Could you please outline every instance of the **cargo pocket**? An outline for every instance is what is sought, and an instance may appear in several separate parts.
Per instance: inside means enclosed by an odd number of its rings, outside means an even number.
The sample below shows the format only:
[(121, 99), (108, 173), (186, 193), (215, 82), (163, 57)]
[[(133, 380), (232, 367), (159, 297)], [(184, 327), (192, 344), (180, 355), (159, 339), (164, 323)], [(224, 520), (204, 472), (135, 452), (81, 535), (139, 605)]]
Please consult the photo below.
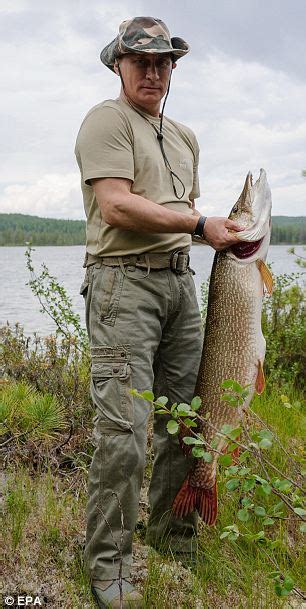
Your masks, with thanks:
[(127, 346), (121, 346), (117, 347), (104, 347), (92, 349), (92, 369), (91, 373), (92, 395), (97, 410), (97, 414), (99, 418), (99, 427), (101, 432), (112, 434), (124, 433), (133, 431), (134, 417), (134, 412), (133, 397), (129, 391), (132, 387), (131, 370), (129, 362), (130, 358), (130, 354)]
[(84, 280), (81, 285), (79, 292), (84, 298), (86, 298), (90, 281), (90, 276), (89, 269), (87, 269), (85, 275)]
[(94, 300), (93, 305), (97, 316), (100, 322), (107, 325), (113, 326), (115, 323), (118, 311), (124, 277), (119, 268), (120, 267), (111, 267), (101, 266), (94, 269), (93, 300)]

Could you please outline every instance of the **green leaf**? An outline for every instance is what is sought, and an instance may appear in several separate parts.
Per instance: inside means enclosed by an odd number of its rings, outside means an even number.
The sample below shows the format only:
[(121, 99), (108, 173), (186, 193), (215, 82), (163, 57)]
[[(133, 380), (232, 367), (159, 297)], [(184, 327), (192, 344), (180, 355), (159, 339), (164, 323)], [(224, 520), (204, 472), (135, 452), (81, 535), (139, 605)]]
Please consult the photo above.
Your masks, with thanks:
[(177, 403), (174, 403), (171, 407), (170, 412), (171, 410), (171, 414), (172, 414), (176, 413)]
[(266, 515), (266, 511), (264, 507), (260, 506), (256, 506), (254, 509), (254, 512), (257, 516), (262, 517)]
[(272, 579), (278, 578), (279, 581), (280, 572), (278, 571), (273, 571), (275, 572), (272, 572), (267, 576)]
[(221, 540), (229, 536), (230, 535), (230, 531), (224, 531), (220, 536), (220, 538)]
[(248, 497), (244, 497), (241, 501), (241, 502), (244, 507), (249, 507), (249, 508), (253, 507), (254, 504), (253, 504), (251, 499)]
[(186, 425), (188, 427), (197, 427), (197, 423), (193, 420), (189, 418), (186, 418), (184, 421), (184, 425)]
[(249, 474), (251, 470), (250, 469), (250, 468), (245, 467), (241, 467), (241, 468), (238, 473), (238, 474), (240, 477), (244, 477)]
[(211, 447), (215, 449), (217, 449), (219, 443), (219, 439), (215, 437), (214, 437), (210, 443)]
[(183, 438), (183, 442), (187, 445), (203, 445), (203, 441), (197, 438), (192, 437), (188, 436), (187, 436)]
[(173, 420), (169, 420), (167, 424), (167, 430), (169, 434), (174, 435), (179, 432), (179, 426), (177, 422)]
[(180, 403), (177, 407), (177, 411), (178, 415), (182, 417), (187, 416), (192, 416), (192, 412), (188, 404)]
[(228, 435), (233, 440), (237, 439), (241, 434), (242, 430), (241, 427), (239, 427), (231, 430)]
[(248, 510), (246, 509), (240, 509), (237, 514), (239, 520), (243, 522), (247, 522), (250, 518), (250, 514)]
[(202, 447), (198, 446), (194, 446), (192, 449), (192, 453), (193, 457), (200, 458), (204, 456), (205, 452), (205, 451)]
[(238, 401), (236, 396), (230, 393), (225, 393), (221, 395), (221, 401), (225, 401), (226, 402), (231, 406), (235, 407), (236, 406)]
[(263, 438), (259, 443), (259, 447), (262, 449), (270, 449), (272, 445), (272, 441), (267, 438)]
[(296, 508), (294, 508), (294, 512), (298, 515), (301, 516), (305, 516), (306, 514), (306, 510), (302, 508), (298, 507)]
[(231, 475), (236, 474), (238, 472), (239, 466), (235, 465), (228, 467), (227, 473)]
[(256, 483), (254, 479), (248, 479), (244, 481), (242, 487), (243, 491), (247, 492), (253, 489)]
[(280, 515), (283, 513), (279, 510), (284, 507), (284, 503), (285, 502), (281, 501), (279, 502), (273, 506), (272, 510), (274, 514), (278, 513), (278, 515)]
[(233, 491), (238, 488), (240, 484), (240, 480), (236, 478), (234, 478), (226, 482), (226, 487), (229, 491)]
[(202, 401), (200, 397), (199, 396), (195, 396), (192, 400), (190, 405), (192, 410), (195, 411), (199, 410), (200, 406), (201, 408)]
[(249, 454), (249, 451), (245, 450), (247, 451), (242, 452), (239, 457), (239, 461), (240, 463), (244, 463), (248, 458)]
[(300, 526), (300, 530), (302, 533), (306, 533), (306, 523), (302, 523)]
[(275, 523), (275, 520), (271, 518), (268, 517), (263, 520), (262, 525), (265, 526), (271, 525)]
[(286, 493), (290, 491), (292, 487), (292, 485), (289, 481), (285, 480), (281, 480), (278, 485), (278, 490), (282, 492)]
[(272, 490), (271, 484), (270, 486), (268, 483), (265, 483), (261, 485), (261, 488), (264, 494), (268, 495), (271, 494)]
[(226, 454), (221, 456), (220, 456), (218, 460), (219, 464), (220, 464), (226, 467), (232, 464), (232, 459), (230, 455)]
[(211, 453), (207, 452), (205, 452), (202, 457), (204, 461), (208, 463), (212, 462), (213, 458), (213, 455)]
[(226, 423), (221, 427), (220, 432), (220, 433), (225, 434), (227, 434), (231, 432), (234, 428), (234, 426)]
[(283, 586), (286, 591), (291, 592), (291, 591), (293, 588), (295, 583), (293, 579), (288, 575), (286, 575), (283, 581)]
[(271, 431), (267, 429), (263, 429), (259, 431), (258, 436), (260, 439), (266, 438), (272, 441), (273, 439), (273, 435)]
[(152, 391), (146, 390), (141, 394), (144, 399), (151, 402), (154, 401), (154, 395)]
[(155, 403), (155, 404), (159, 406), (159, 405), (164, 406), (168, 403), (168, 398), (165, 396), (162, 396), (158, 397)]
[(237, 449), (238, 445), (236, 442), (232, 442), (228, 445), (227, 449), (227, 453), (230, 453)]
[(289, 400), (288, 396), (286, 395), (281, 395), (280, 398), (282, 402), (288, 402)]
[(236, 381), (231, 379), (227, 379), (221, 384), (221, 388), (224, 389), (232, 389), (230, 390), (237, 392), (235, 393), (240, 393), (243, 391), (243, 387)]
[(236, 533), (232, 532), (230, 532), (229, 537), (228, 536), (229, 541), (236, 541), (238, 537), (238, 535)]
[(155, 414), (168, 414), (168, 411), (167, 410), (159, 409), (155, 409)]

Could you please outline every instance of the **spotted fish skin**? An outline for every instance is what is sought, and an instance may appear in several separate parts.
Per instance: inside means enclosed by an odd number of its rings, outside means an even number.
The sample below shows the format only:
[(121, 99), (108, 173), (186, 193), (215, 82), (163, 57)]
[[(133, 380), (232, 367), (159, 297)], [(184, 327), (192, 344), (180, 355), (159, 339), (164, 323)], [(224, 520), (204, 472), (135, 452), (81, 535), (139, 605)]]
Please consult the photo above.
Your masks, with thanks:
[[(269, 272), (265, 263), (270, 238), (271, 222), (271, 195), (264, 170), (261, 170), (260, 178), (253, 187), (251, 175), (248, 174), (242, 193), (229, 216), (246, 228), (242, 233), (245, 241), (238, 246), (238, 258), (235, 247), (215, 254), (210, 281), (205, 332), (202, 356), (195, 392), (202, 400), (202, 405), (198, 413), (203, 416), (209, 414), (208, 420), (215, 428), (210, 427), (207, 423), (201, 423), (198, 430), (203, 434), (204, 439), (209, 447), (216, 436), (216, 430), (220, 430), (224, 424), (239, 426), (244, 411), (252, 399), (254, 391), (262, 392), (264, 384), (262, 368), (265, 354), (265, 341), (261, 328), (261, 318), (263, 294), (263, 269), (269, 279)], [(173, 509), (176, 515), (181, 517), (196, 509), (207, 524), (214, 524), (217, 517), (217, 485), (216, 480), (218, 453), (213, 451), (213, 461), (208, 463), (201, 459), (195, 459), (191, 472), (174, 500)], [(249, 385), (249, 393), (242, 407), (234, 407), (221, 400), (222, 393), (221, 384), (225, 379), (233, 379), (239, 382), (242, 386)], [(224, 437), (218, 437), (217, 451), (221, 452), (226, 449), (227, 441)], [(256, 212), (261, 222), (266, 218), (260, 229), (256, 228)], [(249, 231), (256, 235), (256, 240), (248, 239)], [(246, 252), (251, 252), (250, 256), (244, 256), (244, 247)]]

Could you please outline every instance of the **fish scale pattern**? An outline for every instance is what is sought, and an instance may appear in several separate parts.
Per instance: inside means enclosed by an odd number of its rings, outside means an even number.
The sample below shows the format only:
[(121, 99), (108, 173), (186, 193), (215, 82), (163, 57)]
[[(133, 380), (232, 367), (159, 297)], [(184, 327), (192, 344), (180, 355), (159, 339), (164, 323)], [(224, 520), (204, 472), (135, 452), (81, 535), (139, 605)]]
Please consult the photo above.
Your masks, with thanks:
[[(240, 422), (241, 412), (237, 408), (227, 405), (221, 398), (222, 392), (221, 385), (224, 380), (229, 378), (237, 380), (241, 385), (251, 384), (248, 401), (250, 401), (254, 388), (259, 358), (262, 362), (264, 354), (264, 340), (261, 330), (260, 322), (262, 303), (262, 280), (255, 262), (250, 265), (242, 265), (225, 254), (217, 253), (213, 265), (207, 322), (203, 352), (195, 394), (202, 396), (203, 404), (198, 414), (204, 415), (210, 411), (210, 419), (219, 430), (224, 423), (236, 425)], [(192, 486), (211, 487), (215, 482), (217, 459), (216, 452), (212, 463), (207, 463), (200, 459), (196, 460), (195, 467), (190, 480)], [(207, 443), (210, 444), (216, 433), (206, 424), (201, 430)], [(221, 438), (217, 450), (222, 450), (227, 442)]]

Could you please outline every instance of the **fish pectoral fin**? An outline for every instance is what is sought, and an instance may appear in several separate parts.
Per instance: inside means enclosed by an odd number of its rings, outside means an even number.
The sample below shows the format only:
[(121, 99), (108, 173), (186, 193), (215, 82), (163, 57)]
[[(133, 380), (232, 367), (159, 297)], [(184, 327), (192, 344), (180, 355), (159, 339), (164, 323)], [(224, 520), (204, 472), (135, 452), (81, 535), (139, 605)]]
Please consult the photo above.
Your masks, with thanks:
[(215, 480), (213, 487), (208, 489), (204, 488), (191, 486), (189, 476), (188, 476), (176, 496), (172, 506), (172, 510), (175, 516), (179, 518), (186, 516), (193, 511), (197, 510), (199, 515), (205, 523), (211, 526), (215, 524), (218, 512), (218, 505), (217, 484)]
[(265, 388), (265, 379), (262, 361), (258, 360), (258, 366), (257, 375), (255, 383), (255, 389), (257, 394), (262, 394)]
[(263, 260), (259, 259), (255, 262), (258, 268), (264, 284), (268, 293), (272, 296), (273, 288), (273, 278), (272, 274), (270, 270)]

